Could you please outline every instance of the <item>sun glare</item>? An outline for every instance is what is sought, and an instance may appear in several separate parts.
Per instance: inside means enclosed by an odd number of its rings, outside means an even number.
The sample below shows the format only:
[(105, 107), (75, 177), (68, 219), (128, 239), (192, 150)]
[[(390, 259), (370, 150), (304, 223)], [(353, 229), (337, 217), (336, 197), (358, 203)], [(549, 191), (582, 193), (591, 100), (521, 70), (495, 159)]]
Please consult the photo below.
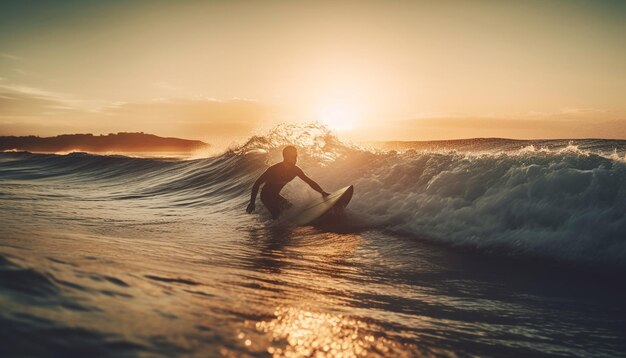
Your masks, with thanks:
[(344, 104), (334, 104), (321, 109), (319, 112), (318, 120), (323, 124), (327, 126), (332, 130), (337, 131), (348, 131), (358, 127), (359, 117), (357, 111), (353, 108)]

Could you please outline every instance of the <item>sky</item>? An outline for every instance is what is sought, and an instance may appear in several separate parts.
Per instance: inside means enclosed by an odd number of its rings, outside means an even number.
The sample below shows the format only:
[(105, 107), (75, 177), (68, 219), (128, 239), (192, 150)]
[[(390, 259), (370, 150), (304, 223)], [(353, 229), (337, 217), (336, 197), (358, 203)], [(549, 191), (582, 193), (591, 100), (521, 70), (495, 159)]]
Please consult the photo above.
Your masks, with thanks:
[(526, 1), (188, 1), (0, 1), (0, 135), (54, 135), (64, 133), (103, 133), (135, 131), (215, 142), (242, 139), (282, 123), (321, 122), (350, 140), (424, 140), (484, 137), (529, 138), (626, 138), (626, 1), (578, 0)]

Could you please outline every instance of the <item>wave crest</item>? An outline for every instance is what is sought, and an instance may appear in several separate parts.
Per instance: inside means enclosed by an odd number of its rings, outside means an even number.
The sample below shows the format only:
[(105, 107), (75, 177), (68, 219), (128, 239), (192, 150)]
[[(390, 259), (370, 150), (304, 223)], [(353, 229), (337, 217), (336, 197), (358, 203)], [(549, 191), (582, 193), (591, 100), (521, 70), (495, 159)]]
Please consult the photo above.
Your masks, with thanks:
[(454, 245), (503, 250), (512, 254), (531, 254), (584, 262), (595, 262), (626, 266), (626, 164), (596, 155), (564, 151), (555, 153), (542, 151), (475, 155), (454, 153), (414, 153), (390, 158), (355, 182), (355, 198), (350, 208), (363, 214), (380, 227)]
[(304, 124), (281, 124), (275, 127), (264, 135), (256, 135), (250, 138), (246, 143), (232, 151), (239, 154), (258, 153), (279, 153), (279, 150), (288, 145), (292, 145), (298, 148), (300, 156), (323, 162), (327, 162), (335, 160), (358, 147), (346, 144), (339, 140), (335, 134), (327, 127), (319, 123), (306, 123)]

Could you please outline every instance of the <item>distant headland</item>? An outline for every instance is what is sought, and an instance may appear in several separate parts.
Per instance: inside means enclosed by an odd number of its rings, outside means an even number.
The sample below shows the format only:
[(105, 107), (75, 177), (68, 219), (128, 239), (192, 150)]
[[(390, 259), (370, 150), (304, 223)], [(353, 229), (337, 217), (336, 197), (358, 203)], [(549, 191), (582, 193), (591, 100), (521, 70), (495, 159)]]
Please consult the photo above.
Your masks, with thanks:
[(99, 153), (110, 152), (169, 152), (186, 153), (208, 148), (210, 144), (200, 141), (158, 136), (141, 132), (133, 133), (122, 132), (105, 135), (81, 134), (66, 134), (53, 137), (23, 136), (0, 136), (0, 150), (16, 150), (34, 152), (52, 153), (74, 151), (79, 151)]

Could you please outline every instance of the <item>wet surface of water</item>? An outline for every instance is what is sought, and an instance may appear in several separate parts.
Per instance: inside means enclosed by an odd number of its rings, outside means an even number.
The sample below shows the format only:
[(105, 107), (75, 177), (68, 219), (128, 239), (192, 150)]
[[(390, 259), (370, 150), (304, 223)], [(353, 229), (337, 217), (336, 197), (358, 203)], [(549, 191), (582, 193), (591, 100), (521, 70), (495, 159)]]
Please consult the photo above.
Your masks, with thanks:
[(351, 232), (330, 232), (311, 227), (297, 228), (274, 226), (245, 215), (227, 215), (217, 209), (159, 208), (157, 199), (109, 201), (69, 198), (65, 188), (53, 185), (8, 183), (3, 188), (1, 227), (0, 296), (4, 354), (80, 354), (133, 355), (145, 353), (160, 355), (329, 355), (358, 356), (473, 355), (498, 356), (508, 355), (619, 356), (625, 352), (623, 286), (617, 285), (610, 273), (582, 274), (581, 268), (564, 268), (541, 262), (501, 259), (437, 246), (375, 231)]
[[(344, 219), (321, 226), (297, 228), (273, 224), (259, 204), (257, 215), (244, 214), (251, 184), (292, 134), (279, 131), (268, 137), (254, 137), (238, 151), (203, 160), (179, 161), (71, 154), (66, 156), (1, 153), (0, 161), (0, 356), (343, 356), (539, 356), (622, 357), (626, 355), (626, 294), (623, 247), (625, 178), (623, 151), (605, 156), (567, 147), (552, 151), (532, 148), (514, 153), (374, 153), (343, 146), (323, 131), (319, 136), (305, 136), (321, 128), (307, 127), (302, 143), (302, 166), (328, 190), (354, 183), (355, 194)], [(306, 199), (306, 188), (299, 183), (284, 188), (289, 199)], [(600, 141), (604, 152), (613, 146)]]

